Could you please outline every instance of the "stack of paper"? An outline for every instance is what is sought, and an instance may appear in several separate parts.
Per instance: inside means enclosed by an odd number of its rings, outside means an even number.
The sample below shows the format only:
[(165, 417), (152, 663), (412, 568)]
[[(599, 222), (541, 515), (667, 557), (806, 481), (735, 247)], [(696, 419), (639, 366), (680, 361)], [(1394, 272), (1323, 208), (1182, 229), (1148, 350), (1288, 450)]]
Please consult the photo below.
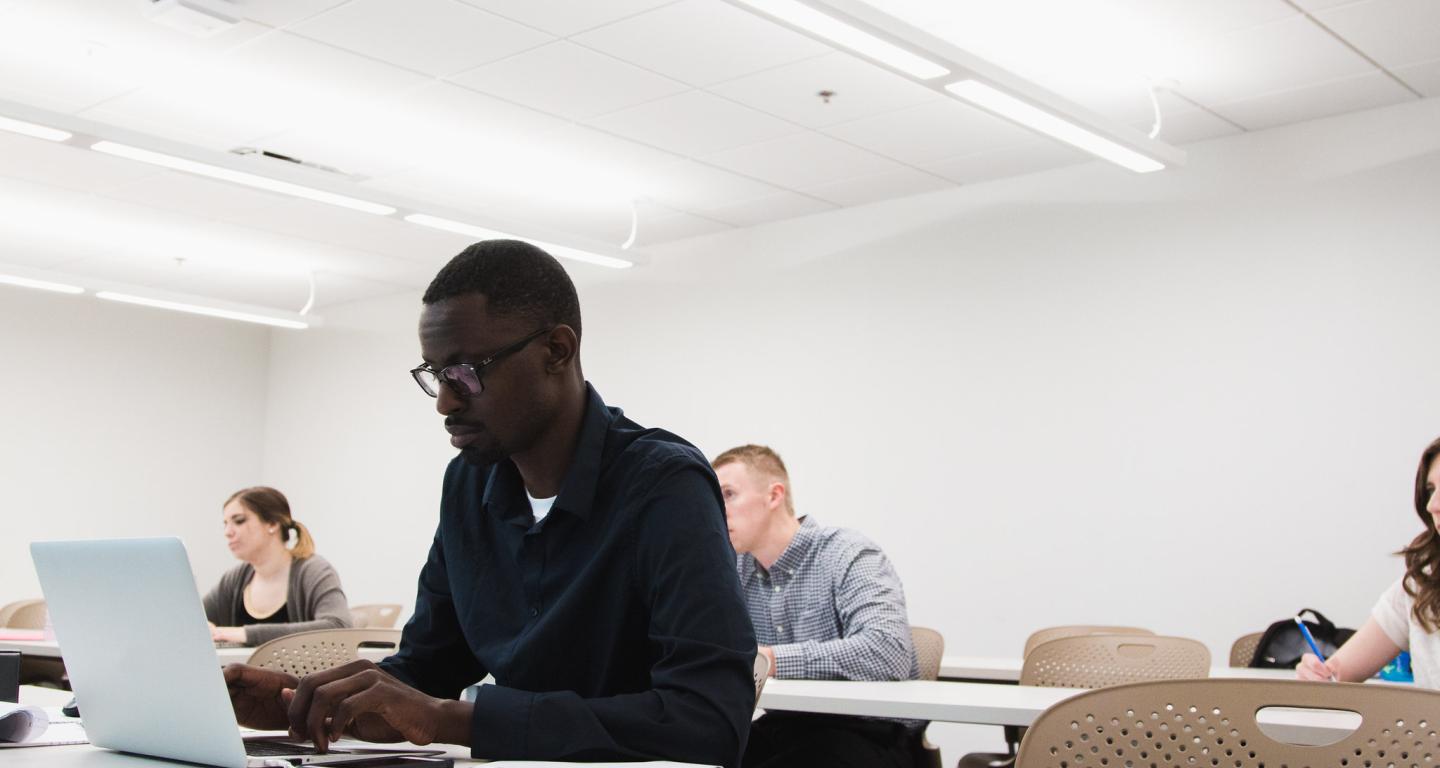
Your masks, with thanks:
[(50, 717), (43, 708), (0, 702), (0, 748), (22, 746), (32, 746), (87, 743), (83, 729), (78, 722), (58, 722), (52, 725)]

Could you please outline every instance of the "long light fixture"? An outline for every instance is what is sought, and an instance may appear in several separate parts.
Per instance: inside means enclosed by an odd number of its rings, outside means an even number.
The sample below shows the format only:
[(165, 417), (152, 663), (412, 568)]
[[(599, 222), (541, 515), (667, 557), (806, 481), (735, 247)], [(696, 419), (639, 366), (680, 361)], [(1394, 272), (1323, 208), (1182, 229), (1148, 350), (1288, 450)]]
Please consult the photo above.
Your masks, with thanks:
[(209, 164), (109, 141), (99, 141), (90, 147), (96, 151), (180, 171), (337, 206), (377, 215), (389, 215), (398, 211), (394, 207), (254, 174)]
[(67, 294), (80, 294), (84, 292), (83, 287), (56, 282), (23, 277), (5, 274), (0, 274), (0, 284), (48, 291)]
[(59, 142), (66, 141), (74, 135), (66, 131), (6, 117), (0, 115), (0, 129), (37, 138)]
[(861, 0), (728, 0), (731, 4), (751, 10), (820, 41), (830, 43), (877, 62), (925, 86), (957, 98), (1007, 120), (1083, 150), (1140, 174), (1183, 164), (1186, 153), (1133, 129), (1102, 117)]
[(616, 269), (626, 269), (635, 265), (631, 261), (586, 251), (580, 249), (512, 235), (500, 231), (426, 214), (411, 214), (404, 217), (407, 222), (432, 228), (482, 239), (506, 238), (519, 240), (530, 243), (545, 250), (554, 256)]
[(738, 0), (747, 6), (793, 25), (803, 28), (829, 41), (886, 64), (922, 80), (929, 80), (947, 75), (951, 70), (903, 48), (795, 0)]
[(97, 298), (118, 302), (221, 318), (261, 324), (290, 329), (306, 329), (310, 325), (305, 322), (253, 313), (188, 303), (172, 301), (109, 291), (100, 291), (95, 294)]
[(968, 79), (946, 85), (946, 90), (975, 105), (1136, 172), (1146, 173), (1165, 169), (1164, 164), (1046, 111), (977, 80)]

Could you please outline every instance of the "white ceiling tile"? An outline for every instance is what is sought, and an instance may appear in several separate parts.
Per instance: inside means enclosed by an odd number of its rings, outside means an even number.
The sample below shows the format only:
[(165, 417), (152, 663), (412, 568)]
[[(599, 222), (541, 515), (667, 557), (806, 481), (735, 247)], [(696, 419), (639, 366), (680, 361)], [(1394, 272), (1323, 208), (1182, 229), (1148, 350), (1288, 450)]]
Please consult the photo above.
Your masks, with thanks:
[(761, 143), (748, 145), (707, 156), (706, 160), (722, 167), (790, 189), (806, 188), (855, 177), (900, 169), (901, 165), (870, 152), (817, 133), (809, 132)]
[(1315, 13), (1326, 26), (1387, 68), (1395, 68), (1440, 58), (1440, 3), (1433, 0), (1369, 0)]
[(94, 192), (131, 183), (162, 173), (153, 166), (88, 150), (79, 146), (60, 144), (8, 132), (0, 131), (0, 176), (51, 186), (88, 192)]
[(1360, 76), (1336, 80), (1312, 86), (1216, 105), (1214, 111), (1252, 130), (1266, 128), (1412, 100), (1415, 96), (1380, 72), (1374, 72)]
[(294, 33), (427, 74), (441, 76), (469, 69), (543, 44), (554, 38), (550, 35), (453, 0), (352, 0), (345, 4), (290, 28)]
[(654, 183), (648, 195), (659, 204), (683, 211), (702, 211), (776, 195), (784, 191), (772, 185), (700, 163), (686, 160), (678, 162), (659, 170), (651, 177)]
[[(234, 220), (258, 216), (262, 212), (272, 209), (296, 198), (188, 174), (172, 171), (158, 171), (141, 180), (106, 190), (101, 193), (110, 198), (172, 212), (208, 219)], [(374, 217), (358, 212), (351, 212), (358, 216)]]
[(291, 34), (276, 32), (259, 39), (208, 65), (174, 71), (170, 77), (82, 113), (87, 117), (182, 141), (204, 136), (203, 146), (224, 150), (317, 118), (342, 121), (344, 116), (364, 113), (367, 105), (397, 91), (424, 83), (425, 77)]
[(348, 0), (235, 0), (236, 10), (246, 18), (274, 27), (283, 27), (324, 12)]
[(1440, 97), (1440, 58), (1431, 61), (1396, 69), (1394, 73), (1410, 86), (1428, 97)]
[(699, 91), (691, 91), (640, 105), (588, 121), (589, 125), (638, 141), (688, 156), (698, 155), (796, 133), (801, 130), (798, 126), (724, 99)]
[(574, 41), (670, 77), (698, 86), (706, 86), (780, 65), (829, 52), (830, 48), (746, 11), (719, 0), (681, 0), (675, 3), (575, 36)]
[(877, 201), (915, 195), (952, 187), (954, 183), (938, 176), (908, 168), (849, 179), (804, 189), (805, 193), (845, 206), (855, 206)]
[[(837, 52), (771, 69), (711, 87), (711, 92), (760, 110), (812, 128), (822, 127), (946, 98), (937, 92), (849, 54)], [(827, 101), (818, 95), (822, 91), (830, 91), (835, 94)]]
[(641, 247), (709, 234), (734, 228), (733, 226), (716, 220), (681, 212), (660, 219), (644, 223), (637, 239), (637, 246)]
[(947, 157), (983, 152), (1029, 142), (1034, 137), (1031, 132), (954, 99), (943, 100), (829, 127), (822, 132), (903, 162), (918, 164)]
[(774, 221), (799, 217), (835, 209), (834, 204), (808, 196), (790, 192), (786, 192), (754, 200), (731, 204), (704, 211), (704, 215), (734, 225), (744, 227)]
[(593, 117), (689, 90), (688, 86), (595, 51), (564, 41), (559, 41), (450, 77), (458, 84), (542, 111), (573, 119)]
[(1294, 0), (1299, 7), (1312, 12), (1361, 2), (1365, 2), (1365, 0)]
[[(1164, 113), (1161, 132), (1156, 138), (1160, 141), (1175, 146), (1241, 133), (1241, 129), (1219, 117), (1203, 110), (1192, 108), (1184, 111), (1168, 111)], [(1148, 134), (1153, 124), (1148, 121), (1133, 125), (1136, 129)]]
[(487, 209), (486, 213), (496, 220), (509, 223), (518, 228), (537, 227), (549, 231), (574, 235), (613, 245), (618, 248), (628, 237), (633, 223), (629, 202), (609, 202), (592, 204), (576, 201), (559, 204), (544, 200), (515, 198)]
[(16, 5), (0, 24), (0, 97), (24, 102), (61, 112), (75, 112), (164, 77), (175, 69), (199, 66), (232, 48), (265, 32), (265, 27), (245, 21), (210, 38), (197, 38), (148, 20), (141, 4), (83, 2), (79, 0), (51, 0)]
[(469, 4), (559, 36), (568, 36), (629, 17), (674, 1), (672, 0), (607, 0), (600, 2), (593, 0), (463, 0)]
[(312, 116), (292, 129), (254, 142), (263, 148), (335, 168), (347, 174), (374, 178), (416, 166), (457, 164), (480, 149), (501, 147), (530, 141), (537, 135), (555, 132), (569, 125), (567, 121), (448, 83), (433, 80), (417, 88), (355, 104), (343, 112)]
[(1056, 142), (1038, 140), (1032, 145), (946, 159), (928, 164), (927, 169), (960, 184), (970, 184), (1010, 176), (1015, 176), (1057, 168), (1093, 160), (1092, 156)]
[(1199, 47), (1199, 54), (1186, 71), (1177, 74), (1178, 91), (1206, 105), (1249, 98), (1373, 71), (1374, 67), (1305, 17), (1296, 16), (1281, 21), (1247, 29), (1204, 41)]

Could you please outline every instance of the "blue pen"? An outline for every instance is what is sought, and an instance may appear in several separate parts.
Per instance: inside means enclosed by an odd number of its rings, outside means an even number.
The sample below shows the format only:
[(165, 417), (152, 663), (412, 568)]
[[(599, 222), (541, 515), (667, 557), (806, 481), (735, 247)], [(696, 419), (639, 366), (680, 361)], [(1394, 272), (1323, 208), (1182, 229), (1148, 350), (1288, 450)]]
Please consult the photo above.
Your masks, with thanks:
[[(1302, 635), (1312, 651), (1322, 664), (1325, 664), (1326, 658), (1319, 648), (1311, 633), (1300, 617), (1298, 615), (1293, 619), (1299, 628)], [(1339, 682), (1332, 670), (1329, 675), (1331, 682)]]

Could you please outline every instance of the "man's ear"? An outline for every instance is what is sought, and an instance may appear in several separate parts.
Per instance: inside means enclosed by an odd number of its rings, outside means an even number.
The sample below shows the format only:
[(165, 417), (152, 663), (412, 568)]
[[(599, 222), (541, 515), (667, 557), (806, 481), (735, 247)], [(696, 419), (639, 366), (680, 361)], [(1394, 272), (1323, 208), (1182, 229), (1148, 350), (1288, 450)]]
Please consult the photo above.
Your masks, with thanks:
[(779, 482), (773, 482), (769, 488), (768, 501), (771, 508), (782, 507), (784, 506), (786, 496), (788, 495), (788, 490), (784, 484)]
[(578, 337), (573, 329), (567, 325), (562, 324), (555, 327), (544, 339), (547, 351), (546, 371), (550, 373), (558, 373), (575, 363), (578, 359), (579, 342)]

